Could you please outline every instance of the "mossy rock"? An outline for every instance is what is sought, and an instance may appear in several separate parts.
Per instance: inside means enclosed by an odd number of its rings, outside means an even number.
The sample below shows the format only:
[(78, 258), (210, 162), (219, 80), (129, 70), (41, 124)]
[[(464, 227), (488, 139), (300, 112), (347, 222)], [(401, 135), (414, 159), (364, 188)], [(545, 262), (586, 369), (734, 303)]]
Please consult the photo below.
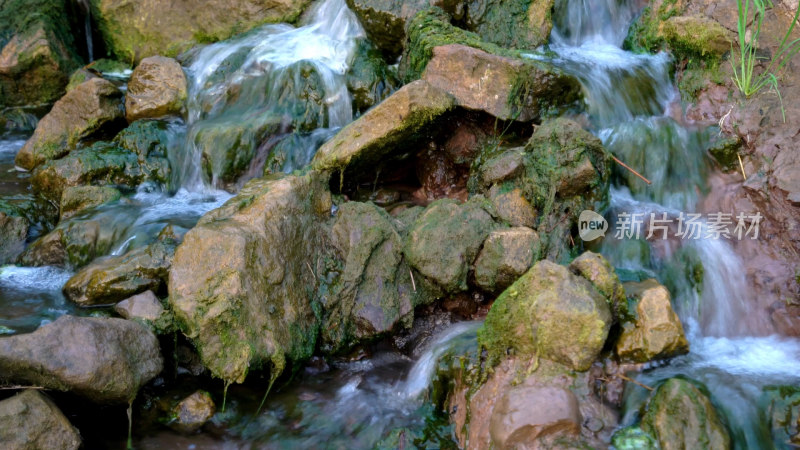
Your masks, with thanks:
[(710, 153), (725, 171), (729, 171), (736, 170), (739, 166), (739, 159), (738, 155), (742, 148), (743, 144), (742, 139), (737, 136), (727, 136), (722, 138), (717, 139), (709, 145), (708, 150)]
[(389, 67), (378, 50), (367, 39), (359, 39), (354, 59), (347, 71), (347, 85), (353, 99), (353, 108), (357, 113), (362, 114), (372, 107), (384, 100), (400, 87), (400, 81), (395, 69)]
[(487, 352), (489, 366), (494, 366), (503, 360), (510, 352), (524, 360), (543, 358), (563, 364), (575, 370), (586, 371), (599, 355), (605, 343), (612, 320), (607, 301), (599, 291), (587, 280), (572, 274), (567, 268), (548, 261), (540, 261), (499, 296), (493, 305), (482, 327), (478, 332), (479, 343)]
[(70, 74), (81, 65), (81, 59), (76, 50), (70, 16), (66, 2), (55, 0), (3, 0), (0, 4), (0, 49), (2, 53), (0, 68), (0, 110), (4, 107), (51, 103), (63, 96)]
[(86, 209), (92, 208), (100, 205), (121, 199), (121, 192), (116, 188), (109, 186), (71, 186), (63, 190), (60, 204), (61, 220), (65, 220)]
[(555, 0), (466, 0), (466, 17), (465, 24), (466, 28), (476, 33), (485, 40), (506, 48), (513, 48), (523, 50), (532, 50), (547, 42), (553, 25), (552, 17)]
[(728, 431), (708, 397), (706, 389), (702, 386), (698, 387), (694, 382), (679, 378), (670, 378), (658, 387), (649, 400), (640, 425), (644, 431), (657, 439), (661, 449), (668, 450), (690, 448), (701, 448), (726, 450), (732, 447)]
[(308, 5), (309, 0), (272, 0), (264, 1), (250, 0), (234, 3), (219, 1), (206, 2), (200, 7), (192, 0), (183, 0), (168, 2), (143, 2), (130, 3), (124, 0), (91, 0), (91, 14), (109, 51), (119, 60), (137, 62), (146, 57), (158, 55), (174, 57), (200, 43), (209, 43), (225, 39), (266, 23), (294, 22)]
[(466, 290), (469, 271), (485, 239), (496, 226), (490, 213), (491, 208), (485, 200), (476, 198), (463, 204), (451, 199), (439, 200), (433, 203), (419, 216), (411, 227), (403, 251), (410, 266), (428, 279), (432, 281), (447, 293), (456, 293)]

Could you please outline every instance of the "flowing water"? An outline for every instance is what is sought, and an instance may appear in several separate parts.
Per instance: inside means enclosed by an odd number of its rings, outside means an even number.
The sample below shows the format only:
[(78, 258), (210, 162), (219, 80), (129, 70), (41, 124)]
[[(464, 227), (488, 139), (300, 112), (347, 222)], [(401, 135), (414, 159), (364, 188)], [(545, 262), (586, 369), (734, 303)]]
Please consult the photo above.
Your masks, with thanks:
[[(266, 163), (287, 172), (306, 166), (322, 143), (354, 117), (344, 78), (363, 30), (343, 0), (319, 2), (298, 25), (266, 25), (232, 40), (205, 46), (190, 56), (186, 71), (189, 81), (189, 101), (186, 121), (171, 121), (169, 153), (173, 178), (166, 187), (148, 183), (121, 200), (86, 212), (70, 220), (96, 220), (114, 239), (108, 253), (117, 255), (152, 241), (166, 224), (189, 230), (203, 214), (225, 202), (244, 180), (258, 176)], [(670, 76), (671, 61), (667, 54), (637, 55), (621, 49), (629, 25), (642, 6), (637, 0), (564, 0), (559, 2), (550, 47), (556, 56), (547, 58), (582, 81), (592, 130), (611, 151), (654, 183), (649, 187), (626, 171), (619, 170), (607, 214), (613, 231), (618, 214), (666, 214), (671, 218), (694, 211), (706, 188), (706, 177), (711, 169), (704, 150), (711, 132), (684, 123), (676, 112), (679, 98)], [(640, 239), (619, 240), (607, 236), (601, 250), (618, 269), (632, 278), (655, 277), (668, 286), (688, 334), (692, 352), (665, 365), (657, 365), (638, 375), (639, 381), (652, 385), (679, 374), (705, 383), (732, 431), (739, 448), (771, 448), (772, 437), (766, 426), (762, 398), (768, 386), (797, 384), (800, 373), (800, 344), (795, 340), (771, 336), (768, 319), (754, 309), (740, 262), (728, 242), (712, 239), (651, 241)], [(371, 447), (390, 430), (423, 430), (446, 441), (450, 438), (447, 423), (422, 400), (439, 356), (454, 344), (474, 341), (477, 323), (459, 324), (438, 337), (415, 363), (393, 352), (378, 352), (369, 359), (338, 364), (330, 371), (300, 375), (299, 380), (269, 396), (263, 412), (256, 413), (261, 394), (246, 386), (232, 386), (227, 410), (213, 418), (220, 434), (209, 438), (209, 448), (263, 446), (282, 448), (308, 447), (320, 442), (344, 448)], [(0, 335), (29, 331), (65, 313), (79, 313), (60, 293), (71, 272), (51, 267), (26, 268), (0, 267)], [(0, 195), (30, 195), (27, 176), (13, 170), (13, 156), (25, 141), (20, 136), (0, 139)], [(648, 392), (631, 386), (626, 396), (624, 425), (634, 424)], [(162, 430), (140, 434), (139, 445), (147, 449), (180, 444), (178, 436)], [(245, 156), (233, 174), (219, 162), (236, 158), (216, 151), (235, 147)], [(286, 154), (274, 155), (279, 140), (292, 149)], [(87, 22), (87, 41), (91, 46), (91, 22)]]
[[(781, 448), (787, 444), (770, 434), (765, 408), (767, 393), (780, 385), (793, 386), (800, 382), (800, 344), (797, 340), (775, 336), (766, 313), (758, 308), (747, 283), (741, 261), (725, 239), (708, 238), (709, 222), (699, 222), (700, 239), (644, 240), (647, 231), (644, 227), (640, 239), (619, 240), (612, 236), (621, 213), (677, 219), (681, 213), (693, 213), (706, 187), (706, 176), (711, 169), (704, 149), (711, 132), (685, 123), (680, 116), (679, 96), (669, 76), (671, 62), (667, 54), (637, 55), (621, 49), (630, 22), (642, 6), (632, 1), (613, 1), (565, 0), (559, 4), (550, 47), (558, 56), (552, 61), (577, 77), (582, 83), (594, 132), (616, 156), (652, 181), (651, 187), (629, 173), (620, 171), (611, 194), (611, 208), (606, 214), (611, 230), (602, 243), (602, 251), (611, 262), (625, 273), (656, 277), (670, 288), (675, 306), (686, 329), (691, 348), (689, 355), (674, 359), (666, 365), (647, 370), (638, 377), (644, 384), (655, 385), (664, 379), (680, 375), (702, 382), (708, 387), (713, 401), (722, 411), (737, 448)], [(643, 389), (629, 384), (623, 426), (637, 423), (639, 410), (648, 393)]]

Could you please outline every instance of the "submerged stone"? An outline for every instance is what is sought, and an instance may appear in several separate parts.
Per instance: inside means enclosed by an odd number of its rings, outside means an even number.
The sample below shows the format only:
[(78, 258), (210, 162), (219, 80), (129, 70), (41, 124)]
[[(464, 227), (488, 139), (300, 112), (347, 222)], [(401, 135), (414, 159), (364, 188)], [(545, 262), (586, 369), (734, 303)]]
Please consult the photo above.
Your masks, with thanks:
[(659, 386), (648, 402), (646, 411), (642, 417), (641, 428), (656, 438), (662, 450), (673, 450), (689, 448), (726, 449), (731, 448), (730, 437), (726, 428), (706, 394), (691, 382), (680, 378), (671, 378)]
[(62, 157), (77, 147), (81, 140), (101, 131), (119, 129), (121, 120), (124, 116), (122, 94), (119, 89), (110, 82), (101, 78), (95, 78), (80, 84), (55, 103), (50, 112), (40, 120), (33, 135), (18, 152), (15, 159), (16, 165), (30, 171), (48, 161)]
[(76, 450), (82, 446), (80, 434), (52, 401), (45, 395), (34, 389), (28, 389), (0, 402), (0, 440), (3, 444), (3, 448), (9, 450), (40, 449), (53, 449)]
[(146, 328), (134, 322), (121, 319), (105, 318), (82, 318), (71, 316), (63, 316), (51, 323), (43, 326), (33, 333), (0, 338), (0, 378), (7, 383), (41, 386), (50, 389), (71, 392), (85, 397), (97, 403), (126, 405), (134, 399), (140, 387), (161, 372), (163, 362), (156, 336)]

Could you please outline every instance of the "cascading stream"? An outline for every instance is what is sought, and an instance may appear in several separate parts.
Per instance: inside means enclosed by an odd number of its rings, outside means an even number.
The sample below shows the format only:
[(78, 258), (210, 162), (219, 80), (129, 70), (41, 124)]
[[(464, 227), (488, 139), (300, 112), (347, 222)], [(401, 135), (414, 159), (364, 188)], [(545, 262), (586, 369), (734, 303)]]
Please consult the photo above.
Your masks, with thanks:
[[(611, 190), (610, 230), (603, 243), (602, 252), (616, 267), (655, 276), (670, 288), (676, 308), (687, 332), (691, 347), (690, 354), (672, 360), (669, 365), (644, 372), (637, 377), (644, 383), (652, 385), (672, 376), (683, 375), (705, 383), (727, 419), (738, 448), (770, 448), (771, 437), (757, 405), (763, 388), (770, 384), (793, 384), (800, 378), (800, 346), (796, 340), (767, 335), (773, 332), (766, 313), (758, 308), (751, 295), (740, 259), (725, 239), (714, 239), (645, 241), (646, 228), (639, 239), (619, 240), (614, 238), (615, 219), (622, 213), (677, 217), (682, 213), (694, 213), (700, 196), (706, 188), (706, 175), (711, 169), (705, 150), (709, 132), (685, 124), (674, 116), (679, 97), (669, 75), (670, 59), (667, 54), (637, 55), (621, 49), (629, 25), (642, 6), (633, 1), (613, 1), (565, 0), (558, 5), (550, 47), (557, 55), (553, 62), (578, 78), (583, 86), (593, 131), (616, 156), (639, 171), (654, 183), (649, 187), (631, 174), (620, 172), (621, 185)], [(648, 395), (643, 389), (629, 389), (623, 425), (635, 424), (639, 408)], [(697, 281), (688, 276), (699, 267), (702, 274)], [(702, 222), (700, 230), (704, 237), (708, 223)]]

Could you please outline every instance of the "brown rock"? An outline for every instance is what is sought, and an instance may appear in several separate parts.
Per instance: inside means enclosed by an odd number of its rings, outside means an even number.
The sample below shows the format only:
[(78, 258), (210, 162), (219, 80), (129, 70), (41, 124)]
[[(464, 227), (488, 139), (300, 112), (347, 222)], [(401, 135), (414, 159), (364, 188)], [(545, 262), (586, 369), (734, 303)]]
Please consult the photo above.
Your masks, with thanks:
[(187, 82), (186, 77), (179, 63), (173, 59), (160, 56), (152, 56), (142, 60), (133, 72), (128, 86), (125, 103), (126, 117), (129, 122), (144, 118), (156, 118), (168, 115), (180, 114), (187, 96)]
[(489, 191), (489, 197), (498, 216), (512, 226), (534, 228), (537, 224), (537, 214), (534, 208), (526, 198), (520, 188), (515, 188), (509, 191), (505, 191), (500, 185), (495, 185)]
[(0, 338), (0, 378), (7, 383), (41, 386), (50, 389), (72, 392), (99, 403), (126, 404), (134, 399), (140, 387), (161, 372), (163, 362), (156, 336), (148, 329), (137, 323), (121, 319), (63, 316), (31, 333)]
[(37, 390), (26, 390), (10, 398), (0, 401), (0, 441), (5, 450), (51, 449), (78, 449), (81, 445), (81, 438), (79, 433), (51, 400)]
[(492, 442), (497, 448), (504, 449), (531, 448), (536, 440), (546, 435), (579, 435), (582, 421), (577, 398), (570, 390), (556, 387), (533, 387), (521, 386), (507, 390), (494, 406), (490, 421), (490, 434)]
[(488, 292), (500, 292), (509, 286), (527, 271), (539, 257), (541, 243), (538, 234), (529, 228), (519, 227), (515, 228), (494, 231), (486, 239), (475, 263), (475, 280), (477, 285)]
[(80, 84), (55, 103), (50, 112), (40, 120), (33, 135), (16, 155), (15, 164), (29, 171), (49, 160), (60, 158), (74, 149), (81, 140), (88, 137), (106, 127), (112, 128), (119, 125), (119, 120), (123, 118), (122, 93), (110, 82), (101, 78), (95, 78)]
[(665, 358), (687, 353), (689, 348), (682, 325), (677, 315), (672, 308), (669, 293), (666, 288), (653, 279), (638, 283), (625, 283), (625, 290), (629, 296), (638, 299), (636, 307), (636, 322), (625, 324), (616, 347), (617, 354), (623, 359), (635, 362), (646, 362), (654, 359)]
[(154, 322), (163, 315), (165, 311), (160, 301), (152, 291), (148, 291), (135, 295), (118, 303), (114, 309), (119, 315), (126, 319), (131, 319), (136, 318), (148, 320)]
[(214, 414), (216, 410), (215, 404), (209, 393), (202, 391), (196, 391), (176, 405), (172, 412), (173, 413), (174, 421), (170, 423), (170, 427), (184, 433), (191, 433), (201, 428)]
[(623, 286), (613, 268), (608, 261), (599, 254), (589, 251), (582, 254), (571, 263), (569, 267), (573, 272), (589, 280), (608, 300), (613, 314), (617, 321), (624, 320), (628, 315), (628, 310), (626, 294)]
[[(453, 95), (459, 105), (467, 109), (483, 111), (503, 120), (529, 121), (539, 117), (539, 107), (541, 100), (559, 97), (577, 88), (574, 79), (550, 70), (545, 70), (530, 62), (494, 55), (478, 49), (458, 44), (451, 44), (433, 48), (433, 57), (428, 63), (422, 78), (433, 86)], [(520, 89), (521, 79), (525, 81), (530, 89)]]
[(441, 90), (422, 80), (418, 80), (403, 87), (381, 103), (347, 126), (318, 150), (312, 164), (313, 168), (326, 170), (369, 166), (397, 153), (408, 152), (412, 142), (427, 130), (445, 113), (455, 106), (453, 98)]

